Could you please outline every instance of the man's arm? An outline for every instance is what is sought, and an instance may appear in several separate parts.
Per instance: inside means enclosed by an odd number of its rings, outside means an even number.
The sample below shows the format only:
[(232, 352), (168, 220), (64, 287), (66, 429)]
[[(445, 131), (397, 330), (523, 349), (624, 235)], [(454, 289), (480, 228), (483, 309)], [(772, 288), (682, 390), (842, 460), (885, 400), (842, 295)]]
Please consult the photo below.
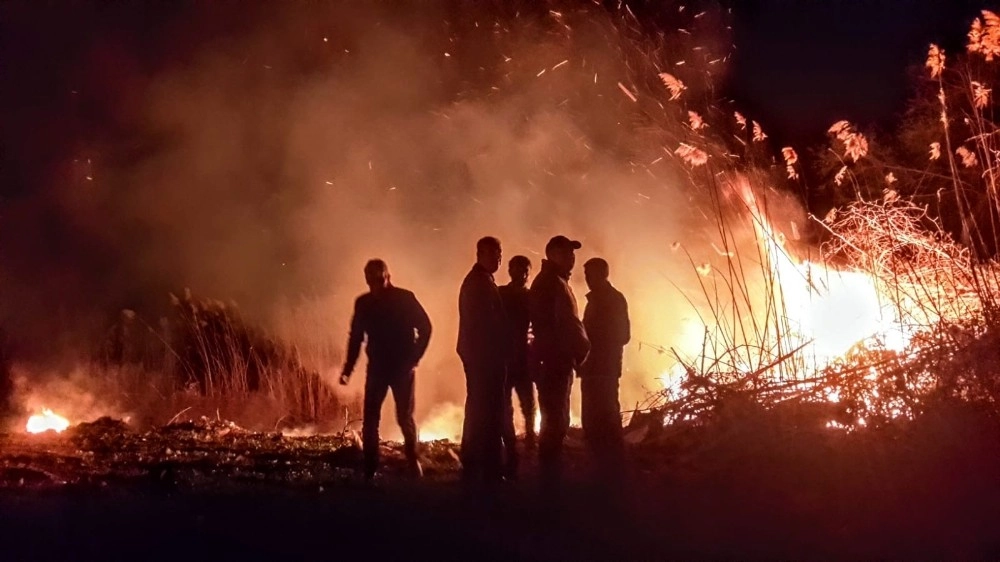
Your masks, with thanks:
[(590, 353), (590, 342), (583, 324), (576, 314), (574, 298), (571, 291), (567, 291), (563, 297), (564, 302), (556, 313), (561, 317), (558, 324), (568, 340), (571, 352), (576, 366), (582, 365)]
[(488, 284), (477, 278), (470, 278), (463, 285), (460, 295), (460, 321), (464, 332), (460, 335), (463, 339), (459, 354), (464, 362), (481, 360), (484, 347), (484, 336), (487, 332), (489, 289)]
[(364, 338), (365, 314), (366, 310), (362, 303), (364, 303), (360, 297), (356, 301), (352, 317), (347, 349), (347, 355), (341, 376), (341, 383), (346, 385), (346, 380), (350, 377), (352, 373), (360, 354), (361, 345)]
[(583, 364), (590, 352), (590, 342), (586, 334), (585, 328), (579, 319), (571, 315), (572, 323), (572, 338), (574, 359), (577, 366)]
[(432, 331), (432, 326), (428, 315), (413, 293), (410, 293), (410, 313), (412, 322), (417, 331), (417, 336), (415, 342), (414, 356), (413, 360), (415, 365), (421, 360), (427, 349)]
[(472, 314), (470, 305), (469, 284), (468, 277), (466, 277), (461, 286), (459, 294), (459, 331), (456, 349), (460, 359), (464, 362), (468, 361), (470, 357), (470, 349), (469, 332), (471, 324)]
[(619, 340), (622, 346), (628, 344), (631, 338), (630, 327), (630, 323), (627, 300), (620, 292), (617, 304), (618, 309), (615, 315), (618, 324), (616, 332), (619, 336)]

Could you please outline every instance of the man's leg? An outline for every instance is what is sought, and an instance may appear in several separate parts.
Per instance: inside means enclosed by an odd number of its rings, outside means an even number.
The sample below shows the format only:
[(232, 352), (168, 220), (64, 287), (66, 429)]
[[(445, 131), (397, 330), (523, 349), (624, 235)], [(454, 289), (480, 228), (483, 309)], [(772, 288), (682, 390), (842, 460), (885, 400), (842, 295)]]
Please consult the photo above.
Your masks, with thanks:
[(527, 370), (527, 366), (524, 366), (521, 370), (507, 374), (513, 378), (513, 388), (516, 393), (525, 425), (526, 444), (530, 447), (534, 447), (535, 437), (535, 425), (536, 405), (534, 391), (534, 385)]
[(607, 432), (609, 449), (614, 458), (618, 458), (624, 456), (624, 441), (622, 429), (621, 407), (619, 399), (619, 387), (620, 379), (617, 377), (608, 377), (606, 384), (606, 407), (604, 410), (607, 416)]
[(618, 399), (619, 381), (617, 377), (593, 377), (583, 380), (583, 417), (585, 438), (601, 476), (605, 478), (613, 478), (622, 473), (624, 461), (624, 445), (621, 428), (620, 405)]
[(572, 370), (545, 368), (538, 383), (539, 393), (539, 405), (541, 409), (542, 423), (539, 439), (539, 460), (543, 478), (550, 481), (559, 479), (561, 471), (561, 456), (563, 442), (569, 426), (569, 405), (572, 380)]
[(379, 430), (381, 407), (388, 391), (388, 378), (381, 373), (373, 372), (370, 368), (366, 377), (364, 397), (362, 436), (364, 459), (364, 476), (369, 479), (373, 478), (377, 470), (379, 462)]
[(483, 374), (481, 369), (475, 369), (466, 364), (465, 368), (466, 380), (466, 396), (460, 454), (461, 458), (463, 479), (469, 481), (478, 478), (482, 475), (483, 435), (484, 424), (482, 406), (479, 402), (480, 388), (482, 384)]
[(503, 445), (504, 415), (507, 410), (504, 406), (504, 392), (506, 388), (505, 366), (501, 364), (489, 366), (484, 373), (484, 379), (479, 399), (484, 411), (484, 420), (485, 426), (483, 448), (484, 477), (490, 482), (496, 482), (502, 479), (504, 470), (503, 461)]
[(415, 373), (413, 369), (397, 374), (390, 384), (395, 405), (396, 418), (404, 438), (404, 449), (406, 457), (410, 465), (411, 470), (418, 470), (418, 441), (417, 428), (414, 418), (415, 396)]
[(581, 378), (581, 419), (585, 444), (596, 459), (598, 455), (601, 428), (599, 411), (600, 407), (598, 394), (599, 390), (597, 380), (591, 376)]
[(503, 430), (502, 434), (505, 456), (505, 475), (509, 478), (516, 478), (519, 460), (516, 445), (516, 434), (514, 426), (513, 391), (512, 386), (508, 380), (505, 384), (503, 394), (503, 405), (504, 409), (503, 418)]
[(541, 418), (538, 447), (539, 464), (544, 477), (546, 471), (551, 464), (553, 445), (553, 438), (552, 423), (557, 407), (552, 404), (559, 399), (554, 396), (555, 389), (550, 381), (553, 376), (546, 367), (542, 364), (537, 382), (538, 388), (538, 401)]

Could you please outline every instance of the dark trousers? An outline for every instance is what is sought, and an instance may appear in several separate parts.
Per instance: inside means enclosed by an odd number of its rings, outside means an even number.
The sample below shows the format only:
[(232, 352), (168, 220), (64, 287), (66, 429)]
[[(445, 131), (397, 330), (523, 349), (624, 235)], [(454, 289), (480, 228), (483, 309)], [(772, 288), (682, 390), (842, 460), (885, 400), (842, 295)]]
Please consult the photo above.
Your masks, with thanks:
[(569, 427), (570, 417), (570, 396), (573, 377), (572, 367), (564, 367), (542, 364), (540, 368), (537, 382), (538, 392), (538, 402), (541, 415), (541, 424), (538, 447), (540, 468), (543, 479), (557, 479), (561, 472), (563, 442)]
[(581, 378), (581, 390), (582, 406), (581, 415), (585, 441), (594, 458), (599, 472), (605, 477), (615, 476), (623, 469), (624, 457), (624, 448), (619, 399), (619, 378), (614, 376), (590, 376)]
[(526, 365), (508, 367), (506, 387), (504, 394), (504, 404), (505, 408), (504, 421), (503, 441), (506, 457), (508, 474), (515, 472), (518, 465), (518, 455), (516, 447), (516, 435), (514, 423), (514, 417), (513, 396), (516, 395), (525, 422), (526, 434), (534, 435), (535, 408), (534, 384), (531, 379)]
[(364, 470), (367, 477), (374, 476), (379, 464), (379, 429), (382, 405), (390, 388), (395, 402), (396, 418), (404, 437), (404, 448), (407, 459), (411, 461), (417, 461), (417, 429), (414, 418), (414, 389), (415, 371), (410, 369), (369, 368), (365, 385), (362, 436), (364, 456)]
[(504, 395), (506, 380), (504, 364), (495, 365), (485, 364), (476, 365), (466, 364), (465, 368), (467, 392), (461, 449), (461, 459), (463, 467), (463, 478), (470, 480), (481, 478), (490, 481), (499, 480), (503, 474), (503, 459), (502, 436), (506, 409), (504, 405)]

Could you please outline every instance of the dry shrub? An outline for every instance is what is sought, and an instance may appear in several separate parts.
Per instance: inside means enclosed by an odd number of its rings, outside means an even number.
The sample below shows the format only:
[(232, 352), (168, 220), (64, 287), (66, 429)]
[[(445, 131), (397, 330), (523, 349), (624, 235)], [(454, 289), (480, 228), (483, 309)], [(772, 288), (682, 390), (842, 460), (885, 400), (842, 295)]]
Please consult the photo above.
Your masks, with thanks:
[(969, 250), (953, 241), (936, 220), (929, 216), (927, 210), (904, 200), (891, 201), (857, 201), (831, 214), (827, 219), (832, 236), (823, 249), (823, 254), (828, 261), (841, 263), (853, 270), (866, 272), (880, 284), (880, 293), (888, 297), (903, 321), (920, 328), (927, 328), (938, 322), (951, 323), (984, 316), (990, 305), (995, 287), (996, 271), (994, 267), (974, 264)]

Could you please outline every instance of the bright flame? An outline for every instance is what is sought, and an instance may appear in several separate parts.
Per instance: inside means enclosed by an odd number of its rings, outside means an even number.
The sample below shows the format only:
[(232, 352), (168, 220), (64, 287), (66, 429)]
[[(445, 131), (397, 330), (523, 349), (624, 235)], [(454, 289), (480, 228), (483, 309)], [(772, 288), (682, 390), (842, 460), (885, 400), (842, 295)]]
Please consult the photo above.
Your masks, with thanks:
[(67, 419), (54, 413), (51, 409), (43, 408), (42, 413), (30, 416), (26, 425), (26, 431), (30, 433), (39, 433), (51, 430), (57, 432), (61, 432), (68, 428), (70, 423)]
[[(777, 366), (783, 360), (777, 355), (794, 351), (804, 360), (795, 366), (797, 376), (809, 377), (859, 347), (882, 349), (899, 353), (906, 350), (916, 330), (905, 325), (901, 320), (901, 307), (909, 307), (892, 296), (876, 277), (864, 271), (856, 270), (847, 271), (797, 258), (785, 247), (784, 236), (775, 230), (745, 179), (741, 179), (734, 186), (744, 201), (753, 223), (768, 279), (768, 290), (775, 303), (770, 313), (782, 320), (777, 334), (771, 329), (764, 337), (774, 340), (762, 342), (764, 349), (772, 347), (778, 351), (771, 356), (736, 356), (726, 358), (729, 365), (739, 371), (753, 372), (773, 360)], [(666, 370), (657, 378), (669, 400), (681, 399), (688, 391), (681, 385), (688, 377), (687, 369), (679, 363)], [(710, 330), (701, 322), (694, 322), (684, 326), (682, 337), (686, 342), (700, 340)], [(830, 391), (824, 396), (829, 403), (838, 403), (841, 398), (836, 391)], [(826, 427), (841, 428), (841, 424), (832, 420)], [(865, 419), (857, 419), (857, 425), (865, 426)], [(666, 424), (675, 420), (665, 419)]]
[(900, 352), (907, 347), (913, 334), (902, 325), (891, 299), (881, 294), (876, 278), (862, 271), (843, 271), (812, 262), (796, 260), (784, 247), (784, 236), (775, 232), (769, 220), (765, 217), (748, 185), (743, 184), (742, 194), (752, 215), (754, 224), (773, 272), (776, 287), (791, 334), (795, 346), (804, 345), (803, 355), (811, 359), (812, 367), (820, 369), (845, 354), (857, 345), (875, 339), (887, 350)]
[(792, 263), (790, 255), (782, 253), (776, 263), (787, 317), (793, 333), (803, 344), (809, 342), (808, 355), (815, 359), (814, 363), (820, 367), (845, 354), (854, 346), (872, 338), (877, 338), (885, 349), (899, 352), (906, 348), (911, 336), (898, 321), (893, 307), (886, 298), (881, 298), (875, 280), (868, 274), (857, 271), (840, 271), (806, 261), (799, 264)]
[(447, 403), (437, 406), (431, 411), (419, 429), (419, 441), (426, 442), (445, 439), (458, 442), (461, 438), (464, 415), (464, 409), (460, 405), (452, 403)]

